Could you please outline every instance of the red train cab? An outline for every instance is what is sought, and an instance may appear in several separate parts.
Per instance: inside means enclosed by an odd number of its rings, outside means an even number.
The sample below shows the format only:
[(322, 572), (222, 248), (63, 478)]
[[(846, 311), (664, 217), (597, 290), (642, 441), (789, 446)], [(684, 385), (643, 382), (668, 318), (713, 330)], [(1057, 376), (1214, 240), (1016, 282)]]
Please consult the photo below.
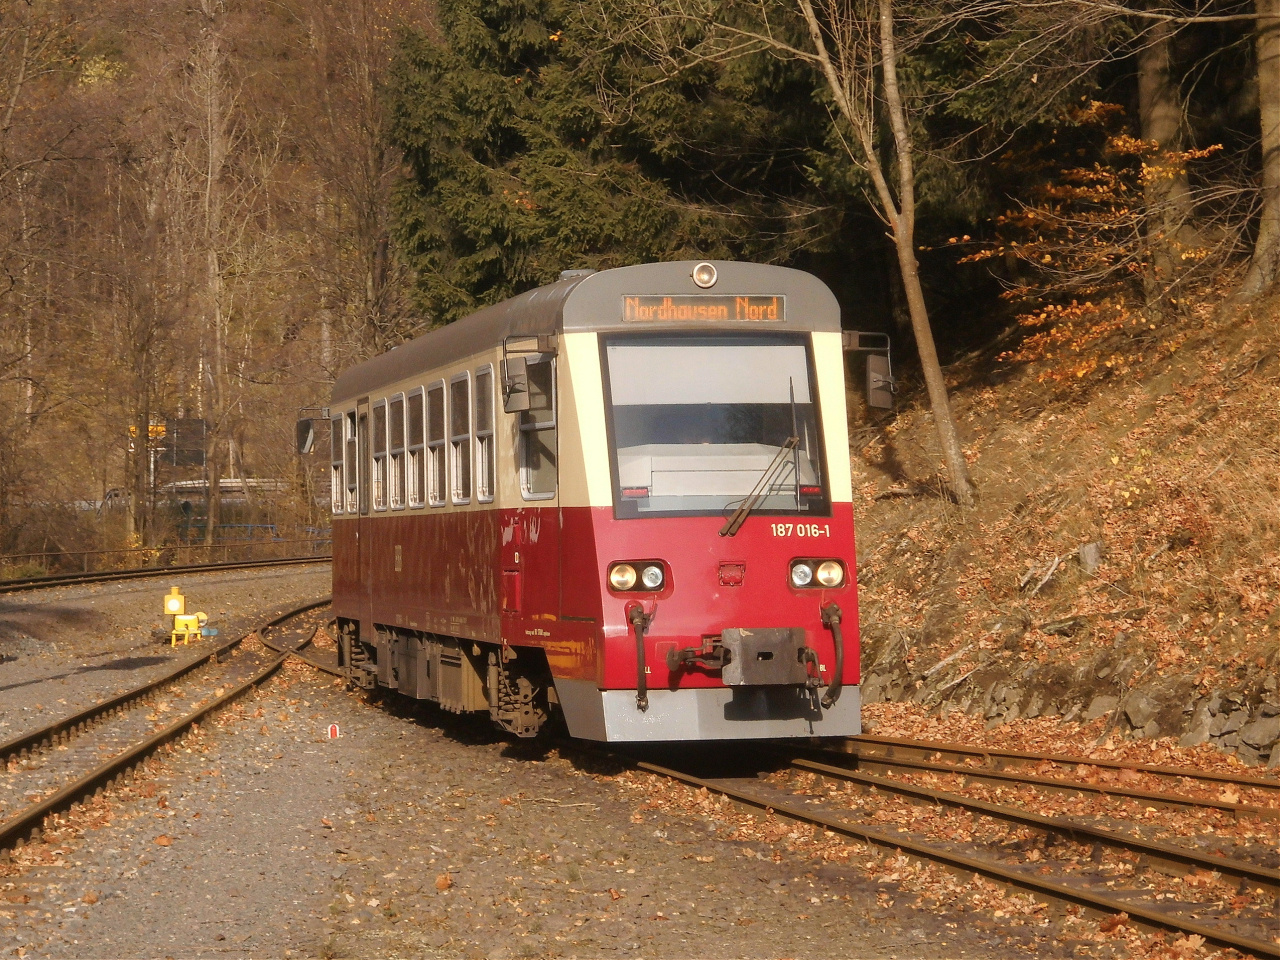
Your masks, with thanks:
[(355, 685), (390, 688), (456, 711), (486, 711), (503, 728), (528, 737), (557, 711), (575, 737), (614, 742), (850, 735), (860, 733), (857, 608), (843, 352), (837, 303), (823, 283), (799, 270), (734, 262), (682, 262), (568, 273), (560, 281), (488, 308), (342, 373), (331, 397), (334, 596), (344, 670)]

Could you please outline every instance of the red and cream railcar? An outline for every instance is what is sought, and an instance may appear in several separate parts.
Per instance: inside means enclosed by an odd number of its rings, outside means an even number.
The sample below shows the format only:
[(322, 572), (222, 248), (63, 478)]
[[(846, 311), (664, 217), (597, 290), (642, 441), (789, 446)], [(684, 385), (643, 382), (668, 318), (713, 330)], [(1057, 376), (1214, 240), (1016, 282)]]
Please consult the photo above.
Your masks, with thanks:
[(331, 396), (334, 596), (342, 663), (353, 684), (389, 688), (458, 711), (486, 711), (503, 728), (528, 736), (558, 710), (573, 736), (610, 742), (852, 735), (860, 732), (856, 583), (842, 343), (837, 302), (820, 280), (792, 269), (732, 262), (684, 262), (567, 273), (560, 281), (478, 312), (342, 373)]

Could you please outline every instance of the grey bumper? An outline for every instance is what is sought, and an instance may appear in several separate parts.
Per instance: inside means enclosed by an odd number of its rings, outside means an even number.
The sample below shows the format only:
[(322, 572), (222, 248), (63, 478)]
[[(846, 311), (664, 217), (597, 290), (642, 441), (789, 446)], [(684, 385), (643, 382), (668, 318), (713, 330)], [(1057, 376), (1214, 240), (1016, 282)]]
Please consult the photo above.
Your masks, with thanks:
[(555, 680), (556, 691), (572, 737), (607, 742), (634, 742), (792, 738), (822, 736), (852, 736), (860, 734), (860, 688), (846, 685), (838, 701), (828, 710), (821, 710), (814, 695), (803, 687), (753, 687), (650, 690), (648, 711), (637, 710), (635, 690), (599, 690), (593, 681)]

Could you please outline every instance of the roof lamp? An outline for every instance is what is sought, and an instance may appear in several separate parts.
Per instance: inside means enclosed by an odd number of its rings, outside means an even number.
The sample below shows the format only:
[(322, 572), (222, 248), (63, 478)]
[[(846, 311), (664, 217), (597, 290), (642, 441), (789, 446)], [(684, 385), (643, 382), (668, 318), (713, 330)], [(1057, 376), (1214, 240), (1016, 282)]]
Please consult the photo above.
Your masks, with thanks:
[(718, 280), (717, 271), (714, 265), (708, 262), (702, 262), (695, 266), (692, 273), (692, 279), (698, 287), (705, 289), (712, 287)]

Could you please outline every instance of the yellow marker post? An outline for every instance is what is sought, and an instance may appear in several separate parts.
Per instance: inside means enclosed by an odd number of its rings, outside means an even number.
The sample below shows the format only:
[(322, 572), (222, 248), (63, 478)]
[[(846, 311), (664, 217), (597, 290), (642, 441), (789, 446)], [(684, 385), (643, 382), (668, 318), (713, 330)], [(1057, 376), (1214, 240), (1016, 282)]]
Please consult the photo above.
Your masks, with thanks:
[(185, 615), (185, 598), (179, 591), (178, 586), (172, 586), (169, 593), (164, 598), (164, 613), (174, 618), (173, 627), (171, 634), (171, 646), (176, 646), (180, 635), (184, 644), (188, 643), (190, 635), (193, 629), (198, 635), (199, 629), (198, 617)]

